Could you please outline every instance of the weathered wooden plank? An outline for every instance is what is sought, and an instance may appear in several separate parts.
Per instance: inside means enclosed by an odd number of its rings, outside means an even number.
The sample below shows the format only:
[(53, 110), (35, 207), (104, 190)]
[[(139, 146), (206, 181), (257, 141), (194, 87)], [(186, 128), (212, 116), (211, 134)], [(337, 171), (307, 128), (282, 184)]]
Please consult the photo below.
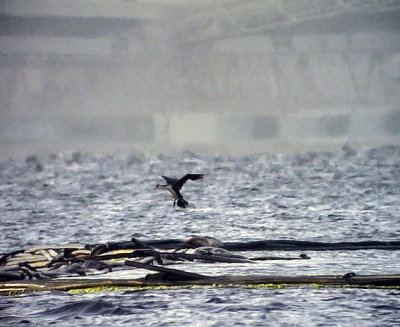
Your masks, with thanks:
[(33, 247), (25, 250), (25, 252), (34, 253), (40, 250), (65, 250), (63, 249), (73, 250), (84, 249), (84, 246), (79, 244), (72, 244), (68, 245), (57, 245), (39, 246)]

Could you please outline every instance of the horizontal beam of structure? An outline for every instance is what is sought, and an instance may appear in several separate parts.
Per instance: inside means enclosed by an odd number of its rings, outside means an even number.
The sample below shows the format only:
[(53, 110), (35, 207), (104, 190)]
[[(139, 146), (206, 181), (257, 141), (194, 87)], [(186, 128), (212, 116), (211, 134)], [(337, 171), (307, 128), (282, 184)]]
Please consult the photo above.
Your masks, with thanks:
[(49, 0), (2, 0), (0, 8), (0, 13), (12, 16), (31, 17), (43, 17), (47, 16), (70, 17), (99, 17), (151, 19), (159, 16), (158, 7), (146, 2), (127, 1), (117, 0), (110, 1), (92, 0), (59, 0), (55, 1)]

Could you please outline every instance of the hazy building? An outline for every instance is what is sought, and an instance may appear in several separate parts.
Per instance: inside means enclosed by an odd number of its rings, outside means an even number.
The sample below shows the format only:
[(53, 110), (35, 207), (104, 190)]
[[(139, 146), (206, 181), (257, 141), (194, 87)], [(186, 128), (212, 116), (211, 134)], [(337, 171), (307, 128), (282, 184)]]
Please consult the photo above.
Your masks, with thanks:
[(298, 151), (339, 148), (345, 144), (358, 145), (400, 144), (400, 3), (394, 0), (280, 1), (199, 0), (193, 1), (157, 0), (121, 1), (81, 1), (5, 0), (0, 3), (0, 158), (29, 154), (71, 151), (110, 152), (136, 150), (155, 153), (188, 149), (199, 152), (240, 154), (273, 151)]

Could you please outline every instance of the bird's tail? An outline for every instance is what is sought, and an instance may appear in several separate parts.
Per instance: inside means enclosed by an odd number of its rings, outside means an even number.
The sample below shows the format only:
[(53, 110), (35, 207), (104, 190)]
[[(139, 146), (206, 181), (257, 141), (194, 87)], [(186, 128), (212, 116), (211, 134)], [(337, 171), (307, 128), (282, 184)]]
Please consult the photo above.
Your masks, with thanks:
[(182, 208), (186, 208), (188, 206), (188, 202), (182, 198), (183, 199), (178, 199), (177, 201), (177, 205)]

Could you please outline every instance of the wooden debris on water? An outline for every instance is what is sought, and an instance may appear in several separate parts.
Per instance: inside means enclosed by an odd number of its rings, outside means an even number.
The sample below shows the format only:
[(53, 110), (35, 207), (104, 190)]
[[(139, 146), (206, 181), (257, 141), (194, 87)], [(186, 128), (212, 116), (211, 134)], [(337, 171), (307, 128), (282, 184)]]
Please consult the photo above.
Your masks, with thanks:
[[(59, 289), (67, 290), (108, 285), (117, 287), (127, 285), (134, 287), (198, 285), (263, 284), (273, 284), (306, 285), (315, 284), (341, 286), (348, 285), (400, 287), (400, 275), (359, 276), (349, 272), (341, 276), (297, 276), (293, 277), (283, 276), (209, 276), (168, 268), (169, 264), (198, 261), (209, 263), (252, 264), (258, 261), (273, 260), (303, 260), (311, 258), (303, 252), (298, 256), (270, 256), (262, 255), (253, 258), (234, 253), (236, 251), (303, 251), (307, 250), (320, 251), (373, 249), (400, 250), (400, 242), (395, 241), (387, 242), (374, 241), (360, 242), (343, 242), (331, 243), (285, 240), (273, 240), (246, 242), (222, 242), (213, 238), (205, 236), (186, 240), (170, 240), (140, 241), (134, 238), (130, 241), (86, 245), (42, 246), (6, 253), (0, 257), (0, 294)], [(141, 279), (103, 279), (91, 280), (89, 276), (96, 274), (106, 274), (112, 270), (145, 269), (154, 272)], [(84, 276), (83, 280), (70, 279), (75, 276)]]

